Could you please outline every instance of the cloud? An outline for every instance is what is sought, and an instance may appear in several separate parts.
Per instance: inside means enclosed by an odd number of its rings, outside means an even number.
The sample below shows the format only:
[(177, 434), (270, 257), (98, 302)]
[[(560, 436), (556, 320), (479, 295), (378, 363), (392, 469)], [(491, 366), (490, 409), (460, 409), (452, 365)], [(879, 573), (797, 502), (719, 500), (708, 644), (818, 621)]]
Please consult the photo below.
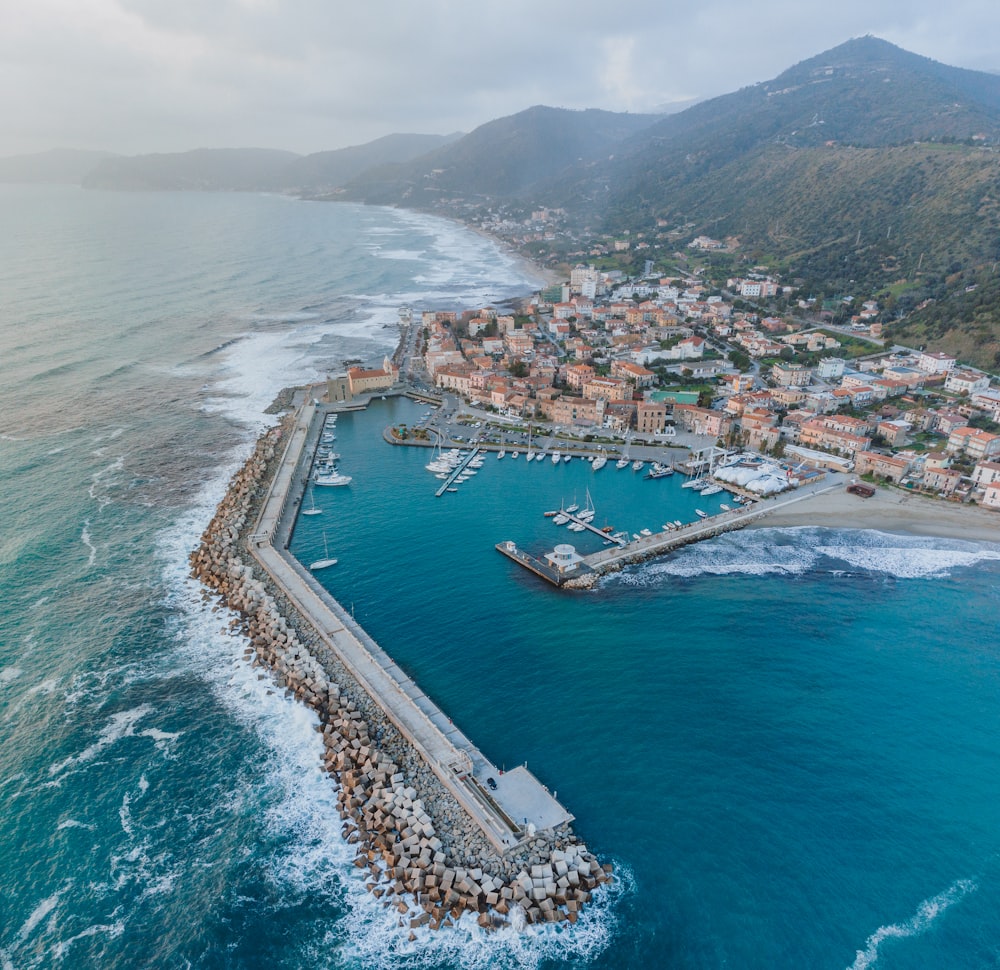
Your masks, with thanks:
[(938, 2), (763, 0), (749, 8), (732, 0), (713, 0), (682, 7), (651, 0), (626, 0), (613, 7), (591, 0), (421, 0), (368, 0), (363, 4), (334, 3), (329, 0), (211, 0), (0, 0), (5, 30), (0, 36), (0, 155), (67, 145), (129, 152), (178, 151), (200, 146), (253, 145), (309, 151), (360, 143), (393, 131), (447, 132), (465, 130), (536, 104), (643, 111), (663, 102), (718, 95), (776, 75), (789, 66), (855, 36), (871, 33), (947, 63), (985, 68), (1000, 67), (993, 42), (1000, 24), (1000, 5), (982, 0), (955, 0), (944, 18)]

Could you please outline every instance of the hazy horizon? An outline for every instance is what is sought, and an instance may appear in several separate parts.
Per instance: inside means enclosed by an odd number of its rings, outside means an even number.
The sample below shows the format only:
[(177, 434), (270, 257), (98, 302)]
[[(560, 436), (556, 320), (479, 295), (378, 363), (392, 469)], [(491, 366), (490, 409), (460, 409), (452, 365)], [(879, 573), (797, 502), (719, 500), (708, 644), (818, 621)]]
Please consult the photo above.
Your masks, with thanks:
[(491, 0), (472, 6), (440, 0), (432, 14), (403, 4), (332, 10), (301, 0), (228, 0), (206, 7), (189, 0), (167, 3), (157, 0), (42, 0), (30, 6), (2, 0), (6, 15), (1, 50), (2, 157), (66, 148), (132, 155), (230, 147), (276, 148), (304, 154), (365, 144), (391, 133), (447, 134), (466, 131), (537, 104), (576, 109), (648, 112), (718, 96), (771, 78), (795, 64), (858, 36), (872, 35), (951, 66), (994, 71), (1000, 67), (993, 39), (1000, 27), (1000, 8), (980, 0), (958, 0), (945, 14), (929, 0), (908, 3), (848, 0), (838, 6), (770, 0), (748, 13), (730, 0), (710, 0), (694, 9), (672, 10), (650, 0), (630, 0), (609, 19), (607, 7), (592, 2), (527, 4), (520, 0)]

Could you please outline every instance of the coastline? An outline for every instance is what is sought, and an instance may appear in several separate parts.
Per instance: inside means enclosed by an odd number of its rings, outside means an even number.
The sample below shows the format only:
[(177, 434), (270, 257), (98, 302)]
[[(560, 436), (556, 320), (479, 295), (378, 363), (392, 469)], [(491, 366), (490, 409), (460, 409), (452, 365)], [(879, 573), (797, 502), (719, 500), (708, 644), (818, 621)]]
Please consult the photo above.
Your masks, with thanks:
[(746, 528), (817, 527), (884, 531), (891, 533), (1000, 543), (1000, 515), (977, 506), (961, 505), (879, 485), (874, 496), (866, 499), (849, 493), (844, 489), (822, 493), (784, 507), (750, 524)]

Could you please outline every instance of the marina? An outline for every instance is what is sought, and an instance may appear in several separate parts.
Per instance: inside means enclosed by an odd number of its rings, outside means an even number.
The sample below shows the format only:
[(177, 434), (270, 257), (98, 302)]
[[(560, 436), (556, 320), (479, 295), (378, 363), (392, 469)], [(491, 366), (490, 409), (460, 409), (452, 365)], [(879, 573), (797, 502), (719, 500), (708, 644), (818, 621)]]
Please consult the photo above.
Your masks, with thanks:
[[(505, 772), (486, 757), (421, 690), (288, 551), (295, 516), (291, 514), (301, 498), (302, 466), (309, 464), (310, 443), (315, 440), (323, 410), (310, 403), (300, 411), (248, 545), (249, 552), (327, 644), (429, 766), (498, 851), (506, 852), (536, 834), (571, 822), (573, 817), (523, 765)], [(477, 448), (454, 471), (453, 478), (477, 455)]]

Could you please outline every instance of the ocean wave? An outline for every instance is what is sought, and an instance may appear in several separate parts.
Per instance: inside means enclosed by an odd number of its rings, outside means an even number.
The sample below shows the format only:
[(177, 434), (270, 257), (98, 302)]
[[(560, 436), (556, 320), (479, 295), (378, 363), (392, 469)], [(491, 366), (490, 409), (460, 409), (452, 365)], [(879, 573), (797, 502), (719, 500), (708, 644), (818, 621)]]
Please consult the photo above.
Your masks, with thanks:
[(800, 576), (810, 573), (823, 573), (839, 578), (858, 575), (902, 579), (938, 579), (951, 576), (958, 570), (1000, 561), (1000, 544), (921, 536), (903, 536), (871, 530), (839, 530), (813, 527), (756, 529), (727, 534), (685, 547), (666, 557), (626, 569), (603, 579), (604, 585), (657, 586), (668, 578), (692, 578), (700, 576)]
[(464, 914), (453, 927), (436, 931), (423, 927), (413, 931), (414, 940), (410, 940), (409, 919), (424, 911), (415, 905), (405, 915), (383, 905), (368, 892), (361, 878), (355, 877), (348, 888), (349, 914), (327, 931), (318, 947), (310, 948), (309, 963), (318, 965), (335, 957), (335, 966), (362, 966), (376, 970), (408, 970), (415, 967), (461, 966), (464, 970), (530, 970), (558, 962), (589, 963), (605, 950), (616, 932), (620, 899), (635, 892), (634, 876), (628, 868), (620, 868), (613, 883), (599, 888), (573, 927), (543, 924), (527, 925), (513, 917), (511, 925), (494, 930), (481, 929), (474, 914)]
[(920, 903), (912, 917), (905, 922), (881, 926), (866, 940), (865, 949), (857, 951), (855, 960), (847, 970), (866, 970), (877, 963), (882, 945), (888, 940), (910, 938), (921, 935), (929, 930), (935, 921), (942, 916), (947, 909), (978, 888), (973, 880), (963, 879), (955, 882), (945, 891)]
[(50, 766), (48, 770), (50, 776), (62, 775), (68, 769), (92, 761), (99, 754), (119, 740), (135, 735), (136, 724), (153, 711), (152, 706), (144, 704), (128, 710), (120, 711), (112, 715), (108, 722), (100, 731), (97, 739), (76, 755), (72, 755)]

